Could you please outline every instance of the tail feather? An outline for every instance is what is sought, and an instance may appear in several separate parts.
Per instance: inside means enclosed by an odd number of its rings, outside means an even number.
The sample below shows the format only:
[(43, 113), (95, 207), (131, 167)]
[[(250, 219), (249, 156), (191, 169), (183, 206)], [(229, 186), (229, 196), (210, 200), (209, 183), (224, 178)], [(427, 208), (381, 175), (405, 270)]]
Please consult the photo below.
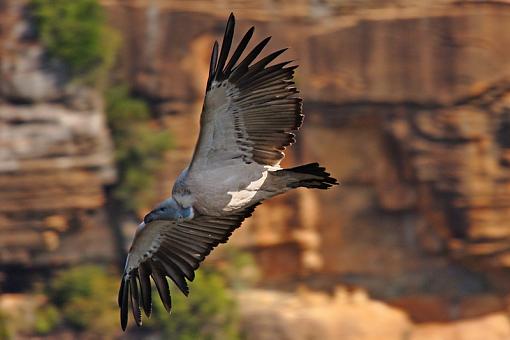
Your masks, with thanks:
[(326, 172), (325, 168), (320, 166), (317, 162), (299, 166), (293, 168), (282, 170), (291, 174), (296, 180), (290, 182), (288, 186), (293, 188), (302, 187), (310, 188), (327, 189), (333, 186), (339, 184), (335, 178), (331, 177), (330, 173)]

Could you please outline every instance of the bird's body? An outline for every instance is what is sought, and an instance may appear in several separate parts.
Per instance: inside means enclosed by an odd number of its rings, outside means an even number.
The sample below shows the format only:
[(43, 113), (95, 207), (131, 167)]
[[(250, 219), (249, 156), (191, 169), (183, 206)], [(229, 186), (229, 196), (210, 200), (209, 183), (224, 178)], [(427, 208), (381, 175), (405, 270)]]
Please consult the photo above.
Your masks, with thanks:
[(316, 162), (288, 169), (280, 168), (280, 162), (284, 156), (283, 150), (294, 142), (294, 132), (302, 125), (301, 101), (293, 84), (292, 77), (296, 66), (287, 66), (288, 62), (268, 65), (285, 50), (279, 50), (253, 63), (270, 39), (263, 39), (243, 60), (239, 61), (253, 33), (253, 27), (247, 32), (227, 62), (234, 33), (234, 16), (230, 15), (220, 52), (216, 42), (213, 50), (205, 100), (200, 123), (200, 132), (191, 163), (177, 178), (171, 196), (146, 215), (136, 231), (132, 245), (129, 251), (119, 293), (119, 306), (121, 310), (121, 326), (126, 329), (129, 299), (136, 324), (141, 325), (141, 308), (148, 317), (151, 312), (151, 276), (167, 311), (171, 310), (171, 300), (166, 277), (170, 278), (184, 294), (188, 294), (187, 282), (194, 279), (194, 272), (210, 251), (220, 243), (226, 242), (233, 231), (240, 226), (243, 220), (252, 214), (256, 206), (264, 200), (298, 187), (327, 189), (338, 183)]
[(220, 216), (240, 209), (288, 190), (282, 177), (273, 175), (275, 171), (281, 170), (281, 168), (272, 166), (263, 166), (257, 163), (245, 164), (240, 161), (237, 161), (225, 166), (207, 169), (193, 176), (183, 176), (183, 182), (176, 182), (173, 191), (173, 198), (183, 207), (193, 206), (195, 211), (203, 215)]

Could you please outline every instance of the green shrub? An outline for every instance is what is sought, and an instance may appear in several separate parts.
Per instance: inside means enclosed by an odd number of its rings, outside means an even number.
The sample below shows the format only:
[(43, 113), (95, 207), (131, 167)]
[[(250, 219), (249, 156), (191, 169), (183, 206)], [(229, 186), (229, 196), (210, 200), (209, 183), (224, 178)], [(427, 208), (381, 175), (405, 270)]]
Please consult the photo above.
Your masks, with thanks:
[(115, 195), (121, 202), (126, 209), (136, 211), (141, 210), (153, 204), (155, 193), (155, 174), (162, 169), (164, 153), (172, 147), (171, 137), (167, 131), (161, 131), (152, 124), (150, 111), (147, 105), (141, 100), (131, 97), (127, 86), (116, 86), (106, 90), (106, 111), (116, 150), (116, 156), (119, 175), (119, 180), (115, 190)]
[(34, 331), (38, 334), (43, 335), (48, 334), (55, 329), (60, 321), (60, 314), (57, 308), (51, 304), (47, 304), (36, 311), (34, 326)]
[(106, 111), (109, 125), (113, 130), (121, 132), (135, 123), (144, 122), (151, 118), (150, 111), (146, 103), (141, 100), (131, 97), (129, 91), (129, 87), (125, 85), (119, 85), (111, 87), (107, 90), (105, 95), (106, 101)]
[(69, 67), (73, 75), (89, 75), (104, 71), (104, 67), (109, 69), (113, 64), (120, 40), (118, 35), (110, 28), (106, 24), (105, 16), (102, 8), (97, 0), (31, 0), (33, 17), (35, 21), (39, 38), (47, 49), (50, 56), (63, 62)]
[(2, 311), (0, 311), (0, 340), (8, 340), (12, 338), (11, 329), (10, 331), (9, 324), (9, 319), (7, 315), (7, 314)]
[[(50, 56), (61, 61), (69, 66), (73, 78), (100, 89), (106, 89), (110, 71), (115, 61), (120, 44), (119, 34), (107, 26), (102, 8), (97, 0), (31, 0), (32, 10), (40, 40), (47, 49)], [(165, 132), (160, 132), (152, 125), (150, 110), (144, 101), (130, 97), (129, 89), (125, 86), (115, 86), (106, 90), (105, 97), (107, 117), (116, 148), (116, 156), (119, 173), (119, 181), (114, 194), (119, 199), (126, 210), (141, 210), (154, 203), (154, 175), (161, 168), (162, 158), (171, 145), (170, 136)]]
[(259, 278), (259, 272), (253, 255), (234, 246), (228, 244), (217, 250), (218, 253), (215, 257), (215, 267), (218, 271), (225, 279), (228, 286), (236, 290), (244, 289), (254, 285)]
[(108, 274), (102, 267), (89, 265), (85, 266), (81, 266), (60, 272), (51, 282), (48, 290), (48, 294), (52, 303), (58, 308), (65, 324), (79, 331), (87, 331), (99, 334), (103, 337), (108, 337), (114, 335), (118, 328), (118, 308), (116, 302), (116, 292), (118, 288), (118, 283), (115, 275)]
[(196, 273), (196, 278), (190, 285), (190, 294), (188, 298), (184, 297), (177, 289), (172, 289), (172, 310), (170, 316), (166, 312), (156, 292), (153, 297), (154, 305), (154, 314), (149, 325), (153, 327), (161, 328), (165, 339), (178, 340), (193, 340), (197, 339), (210, 340), (223, 339), (228, 340), (239, 339), (238, 322), (235, 302), (228, 289), (225, 281), (219, 273), (202, 269)]

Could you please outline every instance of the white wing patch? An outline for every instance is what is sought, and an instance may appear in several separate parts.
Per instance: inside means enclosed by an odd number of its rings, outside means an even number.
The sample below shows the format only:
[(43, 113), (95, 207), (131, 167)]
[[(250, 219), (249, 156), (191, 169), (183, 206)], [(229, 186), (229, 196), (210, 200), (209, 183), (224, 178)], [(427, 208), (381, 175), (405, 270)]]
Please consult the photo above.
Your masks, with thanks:
[(238, 191), (228, 191), (227, 193), (231, 196), (231, 200), (223, 210), (226, 211), (232, 211), (241, 208), (246, 207), (252, 200), (262, 186), (265, 182), (268, 175), (268, 170), (262, 172), (262, 176), (258, 179), (254, 181), (250, 182), (250, 183), (245, 189)]

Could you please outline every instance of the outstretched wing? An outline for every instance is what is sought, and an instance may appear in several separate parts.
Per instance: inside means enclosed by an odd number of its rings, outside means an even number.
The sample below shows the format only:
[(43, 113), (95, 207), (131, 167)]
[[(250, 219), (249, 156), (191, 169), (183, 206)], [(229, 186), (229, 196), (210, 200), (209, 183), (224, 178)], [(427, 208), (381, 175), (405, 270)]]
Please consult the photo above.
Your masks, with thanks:
[(254, 32), (253, 27), (246, 33), (228, 61), (228, 57), (233, 38), (235, 22), (234, 16), (231, 14), (228, 21), (220, 52), (217, 42), (214, 43), (204, 105), (201, 117), (199, 137), (190, 168), (190, 173), (215, 166), (220, 166), (236, 159), (241, 159), (247, 163), (256, 162), (263, 165), (277, 165), (284, 156), (283, 150), (295, 141), (294, 133), (301, 125), (303, 120), (301, 98), (297, 97), (298, 90), (294, 87), (293, 76), (296, 66), (287, 66), (291, 61), (267, 66), (287, 49), (282, 49), (268, 55), (257, 62), (253, 63), (271, 38), (266, 38), (252, 49), (242, 61), (238, 62)]
[(207, 255), (220, 243), (226, 242), (234, 230), (240, 226), (244, 219), (250, 217), (255, 208), (256, 204), (242, 211), (226, 216), (197, 216), (191, 220), (179, 222), (160, 220), (151, 221), (146, 225), (142, 223), (136, 233), (126, 261), (126, 265), (119, 291), (118, 300), (122, 330), (125, 330), (127, 324), (129, 304), (131, 304), (133, 316), (138, 326), (142, 324), (141, 309), (150, 317), (152, 306), (150, 276), (153, 280), (166, 309), (169, 313), (171, 309), (171, 299), (167, 277), (173, 281), (183, 294), (188, 295), (189, 289), (186, 280), (193, 281), (195, 276), (194, 272)]

